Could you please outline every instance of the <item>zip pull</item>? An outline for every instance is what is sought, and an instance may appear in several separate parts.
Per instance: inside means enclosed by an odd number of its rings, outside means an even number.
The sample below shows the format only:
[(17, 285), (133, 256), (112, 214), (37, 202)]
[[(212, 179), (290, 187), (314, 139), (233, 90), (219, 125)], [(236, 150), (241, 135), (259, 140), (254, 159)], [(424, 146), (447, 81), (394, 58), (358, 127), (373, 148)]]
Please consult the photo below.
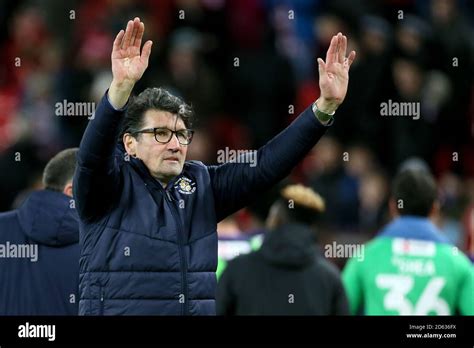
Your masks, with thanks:
[(169, 201), (172, 202), (173, 201), (172, 197), (169, 192), (168, 190), (165, 190), (167, 196)]
[(104, 294), (105, 292), (103, 288), (101, 288), (100, 293), (100, 300), (99, 311), (99, 315), (104, 315), (104, 304), (105, 306), (104, 298)]

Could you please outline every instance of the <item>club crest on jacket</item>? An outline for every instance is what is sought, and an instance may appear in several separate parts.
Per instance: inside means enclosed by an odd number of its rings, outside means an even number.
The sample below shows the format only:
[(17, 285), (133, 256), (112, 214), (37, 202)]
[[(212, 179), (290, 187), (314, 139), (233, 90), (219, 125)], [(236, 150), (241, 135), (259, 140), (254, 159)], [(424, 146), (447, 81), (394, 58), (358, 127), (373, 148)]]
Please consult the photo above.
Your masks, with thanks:
[(196, 183), (190, 179), (186, 177), (183, 177), (179, 179), (175, 185), (175, 189), (177, 189), (179, 193), (186, 194), (191, 194), (195, 192), (196, 188)]

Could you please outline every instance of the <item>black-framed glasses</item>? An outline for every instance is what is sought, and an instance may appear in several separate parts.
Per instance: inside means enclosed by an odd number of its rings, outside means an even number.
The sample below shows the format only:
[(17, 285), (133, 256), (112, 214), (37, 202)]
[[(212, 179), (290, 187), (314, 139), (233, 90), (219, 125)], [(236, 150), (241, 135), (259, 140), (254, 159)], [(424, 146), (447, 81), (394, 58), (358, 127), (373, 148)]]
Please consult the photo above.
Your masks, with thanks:
[(138, 131), (130, 133), (132, 134), (145, 133), (150, 133), (154, 134), (155, 140), (159, 143), (165, 144), (169, 142), (172, 138), (175, 133), (178, 141), (181, 145), (189, 145), (191, 142), (194, 134), (194, 130), (189, 129), (185, 129), (176, 131), (171, 130), (167, 128), (149, 128)]

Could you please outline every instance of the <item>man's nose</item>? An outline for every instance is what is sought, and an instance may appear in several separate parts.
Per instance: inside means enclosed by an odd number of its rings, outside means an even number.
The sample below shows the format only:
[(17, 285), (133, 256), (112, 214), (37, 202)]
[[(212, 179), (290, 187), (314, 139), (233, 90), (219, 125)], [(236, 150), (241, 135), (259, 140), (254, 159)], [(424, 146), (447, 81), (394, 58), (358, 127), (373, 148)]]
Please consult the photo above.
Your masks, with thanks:
[(177, 150), (179, 150), (181, 145), (178, 140), (177, 135), (178, 134), (174, 133), (170, 141), (169, 141), (167, 145), (168, 149)]

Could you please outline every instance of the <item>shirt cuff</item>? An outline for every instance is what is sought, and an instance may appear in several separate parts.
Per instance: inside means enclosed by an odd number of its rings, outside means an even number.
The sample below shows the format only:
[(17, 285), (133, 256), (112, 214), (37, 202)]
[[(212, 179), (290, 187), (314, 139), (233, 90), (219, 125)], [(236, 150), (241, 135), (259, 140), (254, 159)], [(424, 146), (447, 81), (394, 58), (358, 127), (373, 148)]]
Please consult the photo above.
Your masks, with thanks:
[(121, 108), (115, 108), (111, 102), (110, 101), (108, 91), (109, 91), (107, 88), (106, 95), (107, 101), (112, 108), (116, 111), (121, 112), (125, 111), (128, 106), (129, 102), (129, 100), (127, 100), (126, 104)]

